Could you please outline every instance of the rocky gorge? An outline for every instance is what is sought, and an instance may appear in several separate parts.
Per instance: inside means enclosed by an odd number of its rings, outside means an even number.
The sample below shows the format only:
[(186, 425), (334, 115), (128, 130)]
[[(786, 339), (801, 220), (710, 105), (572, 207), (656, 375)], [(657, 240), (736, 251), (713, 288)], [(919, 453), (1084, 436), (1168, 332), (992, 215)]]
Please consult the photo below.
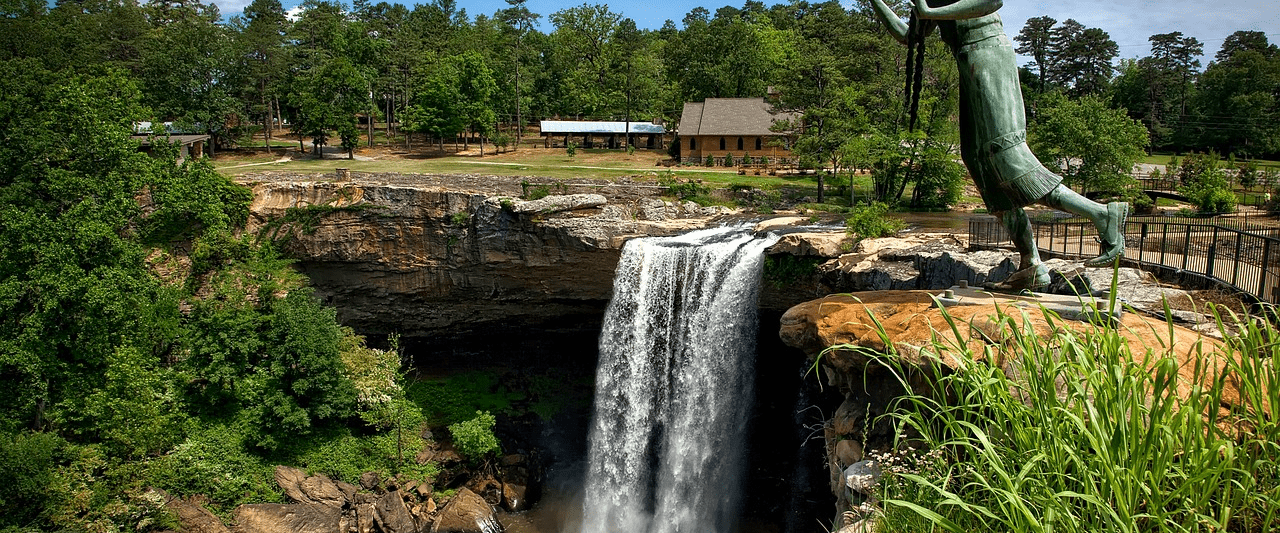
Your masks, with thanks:
[[(645, 182), (559, 184), (555, 194), (525, 201), (530, 183), (518, 178), (353, 174), (341, 179), (334, 175), (290, 175), (266, 173), (241, 179), (254, 190), (249, 231), (277, 241), (347, 326), (367, 335), (400, 334), (422, 353), (417, 365), (485, 361), (511, 367), (566, 364), (577, 370), (594, 367), (594, 349), (623, 244), (632, 238), (672, 234), (723, 224), (755, 224), (756, 231), (783, 234), (769, 250), (761, 296), (755, 404), (747, 496), (751, 512), (790, 531), (807, 531), (814, 516), (828, 517), (830, 502), (847, 507), (851, 500), (843, 482), (844, 471), (863, 460), (865, 451), (852, 446), (875, 436), (862, 434), (866, 418), (900, 391), (891, 386), (870, 389), (855, 385), (866, 364), (837, 358), (828, 362), (832, 387), (819, 392), (815, 378), (804, 376), (815, 354), (834, 344), (863, 342), (883, 350), (855, 325), (867, 323), (866, 304), (827, 295), (850, 292), (863, 299), (885, 295), (890, 307), (875, 307), (907, 324), (897, 334), (909, 346), (937, 326), (930, 317), (915, 325), (928, 307), (927, 291), (939, 291), (963, 281), (972, 285), (1002, 280), (1015, 270), (1016, 255), (1007, 251), (969, 251), (962, 235), (926, 233), (857, 241), (839, 228), (807, 216), (775, 217), (762, 221), (729, 208), (663, 199), (662, 189)], [(1186, 292), (1165, 286), (1137, 269), (1118, 270), (1120, 298), (1138, 310), (1159, 311), (1162, 301), (1189, 298)], [(1109, 286), (1112, 272), (1057, 261), (1063, 291)], [(365, 528), (357, 510), (352, 518), (337, 512), (338, 531), (399, 531), (404, 528), (375, 521)], [(412, 530), (465, 531), (433, 526), (440, 510), (417, 508)], [(340, 510), (387, 499), (383, 496), (346, 496)], [(251, 509), (240, 522), (241, 531), (270, 531), (269, 527), (255, 528)], [(797, 452), (816, 430), (823, 444)], [(1205, 320), (1188, 311), (1178, 316), (1190, 326)], [(543, 446), (534, 435), (524, 446)]]

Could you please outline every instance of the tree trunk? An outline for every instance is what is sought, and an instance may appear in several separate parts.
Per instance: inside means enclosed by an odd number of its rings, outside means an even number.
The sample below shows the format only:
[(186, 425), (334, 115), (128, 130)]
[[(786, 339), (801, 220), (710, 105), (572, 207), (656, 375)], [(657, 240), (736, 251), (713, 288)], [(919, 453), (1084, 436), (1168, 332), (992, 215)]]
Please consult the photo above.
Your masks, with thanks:
[(263, 104), (265, 109), (264, 130), (264, 140), (268, 154), (271, 154), (272, 126), (272, 120), (273, 122), (271, 103), (266, 93), (265, 82), (264, 80), (262, 88)]
[(374, 146), (374, 138), (375, 130), (374, 123), (376, 112), (376, 106), (371, 98), (369, 102), (370, 104), (369, 112), (367, 118), (368, 144), (369, 148)]
[(520, 96), (520, 34), (517, 34), (517, 52), (515, 60), (516, 80), (515, 86), (516, 104), (516, 150), (518, 151), (519, 146), (522, 136), (522, 120)]

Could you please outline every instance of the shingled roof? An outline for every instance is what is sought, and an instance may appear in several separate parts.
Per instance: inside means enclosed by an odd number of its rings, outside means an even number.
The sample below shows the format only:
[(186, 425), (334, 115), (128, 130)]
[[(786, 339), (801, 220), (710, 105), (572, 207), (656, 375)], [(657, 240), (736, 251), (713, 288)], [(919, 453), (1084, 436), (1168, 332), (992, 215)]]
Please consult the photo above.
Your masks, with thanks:
[(685, 136), (710, 135), (767, 136), (780, 134), (770, 129), (775, 121), (795, 119), (795, 114), (787, 113), (770, 114), (771, 105), (764, 98), (710, 98), (701, 103), (691, 102), (685, 104), (678, 130), (679, 134)]

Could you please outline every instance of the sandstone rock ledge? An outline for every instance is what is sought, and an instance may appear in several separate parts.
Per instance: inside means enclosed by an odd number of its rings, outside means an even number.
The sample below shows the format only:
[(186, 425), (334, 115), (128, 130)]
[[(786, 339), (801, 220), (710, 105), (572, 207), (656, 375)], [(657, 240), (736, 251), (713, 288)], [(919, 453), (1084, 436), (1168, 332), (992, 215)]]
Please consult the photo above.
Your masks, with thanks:
[(612, 280), (623, 243), (633, 237), (673, 234), (712, 225), (731, 210), (721, 207), (702, 207), (690, 202), (669, 202), (654, 198), (607, 198), (599, 193), (550, 196), (534, 201), (459, 186), (392, 184), (357, 175), (353, 181), (295, 180), (273, 176), (256, 181), (252, 175), (241, 181), (254, 190), (249, 230), (278, 240), (327, 302), (338, 307), (340, 321), (364, 333), (399, 332), (407, 336), (428, 335), (465, 328), (483, 328), (485, 324), (532, 324), (601, 314), (612, 292)]
[[(880, 354), (893, 353), (909, 367), (929, 364), (934, 337), (951, 346), (965, 346), (979, 363), (998, 365), (1010, 376), (1018, 375), (1016, 346), (1009, 342), (1007, 329), (997, 325), (1001, 313), (1012, 317), (1039, 336), (1048, 337), (1054, 327), (1082, 330), (1095, 326), (1082, 322), (1055, 319), (1053, 327), (1034, 303), (1013, 296), (993, 298), (989, 304), (959, 306), (946, 308), (956, 325), (954, 332), (940, 309), (933, 307), (929, 291), (871, 291), (848, 295), (834, 295), (794, 306), (781, 317), (780, 339), (808, 355), (810, 362), (827, 347), (846, 345), (860, 349), (835, 349), (822, 356), (822, 379), (839, 388), (844, 399), (824, 427), (831, 490), (838, 500), (837, 509), (849, 509), (850, 498), (845, 489), (844, 470), (864, 459), (863, 442), (876, 449), (891, 444), (893, 436), (888, 424), (871, 424), (903, 390), (896, 378), (872, 362), (867, 350)], [(1137, 313), (1124, 313), (1117, 328), (1138, 358), (1147, 349), (1162, 350), (1165, 346), (1180, 365), (1179, 373), (1186, 379), (1192, 375), (1197, 358), (1206, 359), (1211, 367), (1222, 368), (1225, 361), (1216, 354), (1221, 342), (1181, 326), (1170, 327), (1164, 321)], [(957, 349), (937, 358), (954, 372), (973, 362), (962, 360)], [(1240, 396), (1228, 379), (1223, 401), (1234, 403)], [(875, 322), (883, 327), (883, 338)], [(995, 360), (983, 360), (987, 353)]]

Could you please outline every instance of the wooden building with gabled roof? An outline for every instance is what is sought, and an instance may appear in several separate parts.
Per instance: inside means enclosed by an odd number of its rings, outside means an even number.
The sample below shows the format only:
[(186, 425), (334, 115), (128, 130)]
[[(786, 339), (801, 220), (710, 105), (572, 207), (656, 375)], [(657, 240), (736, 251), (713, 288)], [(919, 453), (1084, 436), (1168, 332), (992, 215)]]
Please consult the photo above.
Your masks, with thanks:
[(794, 136), (784, 132), (773, 131), (774, 124), (779, 121), (795, 120), (796, 116), (791, 113), (773, 113), (771, 104), (764, 98), (710, 98), (702, 102), (685, 103), (677, 130), (681, 157), (688, 159), (702, 159), (709, 155), (718, 158), (731, 154), (737, 159), (744, 155), (791, 158), (790, 147)]

